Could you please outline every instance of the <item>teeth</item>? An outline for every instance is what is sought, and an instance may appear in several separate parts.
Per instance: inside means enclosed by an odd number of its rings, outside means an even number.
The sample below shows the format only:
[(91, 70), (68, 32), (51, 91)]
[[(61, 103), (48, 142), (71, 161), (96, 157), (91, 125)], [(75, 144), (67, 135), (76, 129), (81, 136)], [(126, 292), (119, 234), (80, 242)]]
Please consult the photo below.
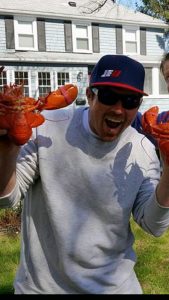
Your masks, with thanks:
[(122, 121), (123, 120), (118, 120), (114, 118), (109, 116), (110, 117), (106, 117), (107, 120), (113, 122), (121, 123)]

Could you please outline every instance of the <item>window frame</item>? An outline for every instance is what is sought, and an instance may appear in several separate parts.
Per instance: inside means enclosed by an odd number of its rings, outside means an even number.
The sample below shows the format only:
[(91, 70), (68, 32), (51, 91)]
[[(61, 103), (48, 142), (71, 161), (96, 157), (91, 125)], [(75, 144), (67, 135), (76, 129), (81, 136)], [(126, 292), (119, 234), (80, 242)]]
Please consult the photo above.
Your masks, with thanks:
[[(135, 55), (135, 54), (139, 55), (140, 53), (140, 28), (141, 27), (137, 26), (125, 25), (127, 26), (123, 26), (123, 44), (124, 54), (128, 54)], [(129, 31), (130, 30), (135, 31), (136, 37), (135, 41), (137, 50), (136, 52), (131, 52), (127, 51), (126, 46), (126, 42), (130, 41), (126, 38), (127, 31)]]
[[(3, 70), (0, 75), (0, 92), (2, 92), (4, 86), (7, 85), (8, 81), (7, 75), (7, 71), (5, 70)], [(1, 83), (2, 81), (2, 85)]]
[[(73, 47), (73, 52), (84, 53), (92, 53), (93, 49), (92, 48), (92, 26), (90, 22), (81, 22), (83, 21), (78, 22), (72, 21), (72, 31)], [(86, 50), (87, 49), (78, 49), (77, 46), (77, 38), (81, 38), (81, 37), (77, 35), (77, 26), (85, 26), (87, 29), (87, 35), (86, 40), (88, 41), (88, 45), (90, 47)]]
[(41, 73), (49, 73), (50, 75), (50, 90), (53, 91), (54, 89), (54, 84), (53, 79), (54, 79), (53, 75), (53, 71), (49, 71), (39, 70), (37, 72), (36, 85), (37, 83), (37, 97), (42, 97), (42, 98), (48, 94), (46, 92), (46, 95), (42, 96), (40, 95), (39, 91), (39, 87), (45, 88), (46, 86), (47, 88), (47, 85), (43, 85), (45, 84), (39, 86), (39, 78), (38, 74)]
[[(65, 84), (67, 84), (71, 83), (70, 74), (70, 72), (64, 71), (60, 70), (62, 71), (56, 71), (55, 75), (56, 79), (55, 83), (56, 81), (56, 89)], [(63, 82), (65, 82), (63, 85), (63, 83), (60, 85), (58, 85), (58, 79), (59, 81), (58, 77), (58, 73), (63, 73), (64, 74), (68, 73), (69, 79), (69, 81), (64, 80), (66, 81)]]
[[(18, 50), (25, 50), (38, 51), (38, 44), (37, 27), (37, 22), (35, 18), (31, 17), (14, 16), (14, 31), (15, 45), (15, 49)], [(24, 21), (29, 22), (32, 26), (32, 33), (30, 33), (24, 32), (24, 35), (31, 36), (33, 37), (34, 47), (23, 47), (19, 46), (19, 34), (21, 34), (22, 33), (20, 29), (19, 28), (19, 21), (24, 22)]]
[(14, 84), (16, 83), (15, 76), (15, 72), (20, 72), (22, 73), (27, 72), (28, 74), (28, 85), (25, 86), (27, 87), (29, 92), (28, 91), (29, 97), (32, 97), (32, 93), (31, 78), (31, 74), (30, 70), (23, 69), (23, 70), (14, 69), (12, 72), (12, 83)]

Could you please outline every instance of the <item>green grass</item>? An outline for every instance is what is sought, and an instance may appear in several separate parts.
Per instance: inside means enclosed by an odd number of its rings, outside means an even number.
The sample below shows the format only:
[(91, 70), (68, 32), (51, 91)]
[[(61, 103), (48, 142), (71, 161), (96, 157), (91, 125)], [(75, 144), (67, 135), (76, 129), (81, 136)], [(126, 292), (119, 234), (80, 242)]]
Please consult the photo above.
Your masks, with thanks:
[[(131, 224), (135, 235), (136, 240), (134, 246), (138, 258), (135, 270), (144, 292), (144, 294), (169, 294), (169, 283), (168, 285), (169, 277), (169, 230), (161, 237), (157, 238), (153, 237), (141, 230), (132, 220)], [(18, 264), (19, 260), (20, 244), (20, 235), (14, 235), (0, 234), (0, 294), (13, 294), (13, 282)]]
[(13, 294), (13, 282), (18, 264), (19, 260), (20, 244), (20, 239), (19, 235), (14, 235), (0, 234), (0, 294)]
[(168, 282), (169, 274), (169, 229), (160, 237), (154, 237), (145, 232), (139, 228), (137, 224), (132, 223), (132, 227), (135, 234), (136, 240), (134, 245), (137, 255), (137, 261), (135, 269), (137, 275), (142, 286), (143, 290), (145, 294), (169, 294), (169, 286)]

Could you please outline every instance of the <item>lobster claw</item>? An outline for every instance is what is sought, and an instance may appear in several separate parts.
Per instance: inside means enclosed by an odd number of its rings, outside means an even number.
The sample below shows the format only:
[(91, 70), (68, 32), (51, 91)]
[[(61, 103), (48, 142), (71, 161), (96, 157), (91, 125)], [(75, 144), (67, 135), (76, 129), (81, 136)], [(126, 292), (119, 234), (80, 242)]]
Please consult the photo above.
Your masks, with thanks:
[(144, 113), (142, 117), (142, 127), (144, 132), (148, 134), (152, 134), (153, 136), (153, 129), (157, 122), (157, 118), (159, 110), (158, 106), (155, 106), (151, 108)]
[(157, 106), (151, 108), (143, 114), (142, 120), (142, 124), (143, 130), (145, 133), (149, 134), (154, 138), (155, 138), (158, 144), (158, 146), (163, 156), (168, 164), (169, 164), (169, 123), (168, 118), (169, 112), (166, 112), (166, 114), (162, 116), (165, 121), (164, 123), (162, 119), (158, 124), (157, 120), (159, 109)]
[[(23, 85), (18, 85), (14, 84), (9, 86), (7, 85), (3, 86), (3, 92), (0, 92), (0, 129), (6, 129), (8, 137), (17, 145), (23, 145), (28, 141), (32, 134), (32, 129), (41, 125), (45, 120), (44, 116), (40, 112), (45, 109), (56, 109), (64, 107), (71, 104), (76, 98), (78, 93), (77, 87), (72, 84), (68, 84), (61, 87), (57, 90), (49, 93), (46, 97), (36, 100), (33, 98), (25, 97), (23, 93)], [(3, 72), (3, 67), (1, 67), (0, 72)]]
[(62, 108), (67, 106), (73, 103), (73, 102), (76, 98), (78, 93), (78, 87), (72, 84), (67, 84), (65, 85), (60, 87), (56, 90), (52, 92), (51, 92), (44, 98), (39, 98), (40, 103), (38, 109), (40, 111), (45, 110), (49, 110)]

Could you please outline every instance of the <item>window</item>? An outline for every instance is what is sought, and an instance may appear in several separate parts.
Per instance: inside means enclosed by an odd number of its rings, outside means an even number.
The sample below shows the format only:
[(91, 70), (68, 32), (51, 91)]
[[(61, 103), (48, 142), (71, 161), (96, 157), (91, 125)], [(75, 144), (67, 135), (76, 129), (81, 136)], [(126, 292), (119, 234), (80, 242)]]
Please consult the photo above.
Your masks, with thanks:
[(82, 52), (87, 53), (92, 52), (92, 37), (91, 24), (85, 25), (87, 24), (77, 24), (73, 23), (72, 25), (73, 33), (73, 51), (76, 52)]
[(127, 26), (123, 28), (123, 40), (124, 46), (123, 44), (124, 52), (124, 53), (139, 54), (140, 52), (139, 34), (139, 28), (135, 28)]
[(65, 85), (65, 84), (70, 82), (69, 75), (69, 73), (67, 72), (58, 72), (57, 75), (57, 83), (58, 87), (64, 85)]
[(16, 50), (37, 50), (38, 46), (37, 45), (37, 27), (36, 20), (34, 19), (17, 17), (17, 18), (14, 19), (14, 23), (15, 39), (15, 46)]
[(15, 84), (22, 85), (20, 84), (24, 84), (24, 94), (25, 96), (29, 96), (29, 85), (28, 76), (28, 72), (17, 72), (16, 70), (14, 74), (15, 78)]
[(145, 92), (150, 95), (152, 94), (152, 68), (148, 67), (145, 67), (145, 75), (144, 90)]
[(39, 96), (42, 97), (46, 96), (52, 89), (51, 86), (51, 77), (50, 72), (38, 72), (38, 82)]
[(164, 79), (163, 75), (161, 73), (159, 69), (159, 94), (168, 94), (167, 85), (167, 84)]
[(6, 71), (2, 71), (0, 74), (0, 92), (4, 91), (3, 90), (3, 86), (7, 84), (7, 76)]

